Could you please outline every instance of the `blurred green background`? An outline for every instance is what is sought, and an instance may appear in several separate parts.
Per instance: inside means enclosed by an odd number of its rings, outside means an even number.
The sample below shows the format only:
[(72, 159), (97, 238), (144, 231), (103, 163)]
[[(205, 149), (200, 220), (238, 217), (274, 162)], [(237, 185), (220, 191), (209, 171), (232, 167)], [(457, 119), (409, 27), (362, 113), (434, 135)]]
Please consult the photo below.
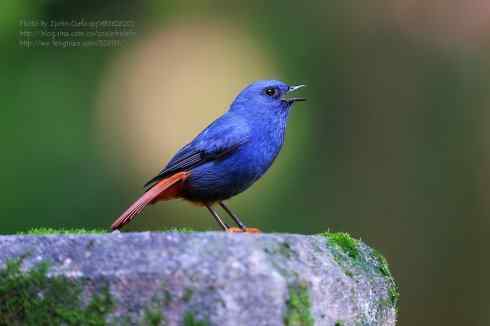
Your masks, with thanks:
[[(306, 83), (308, 102), (296, 105), (291, 115), (285, 149), (265, 178), (230, 203), (248, 224), (268, 231), (315, 233), (327, 230), (348, 232), (385, 253), (401, 290), (399, 325), (490, 325), (490, 264), (487, 251), (489, 244), (489, 187), (490, 134), (488, 130), (490, 5), (484, 1), (462, 2), (391, 0), (359, 1), (250, 1), (232, 4), (222, 1), (105, 1), (103, 5), (96, 1), (8, 0), (0, 3), (0, 127), (1, 233), (14, 233), (34, 227), (64, 227), (105, 228), (142, 192), (142, 184), (160, 170), (175, 151), (222, 112), (242, 87), (254, 80), (278, 78), (291, 83)], [(25, 38), (22, 20), (129, 20), (134, 22), (134, 35), (124, 38), (121, 46), (55, 47), (27, 47), (19, 42)], [(153, 230), (184, 226), (202, 230), (218, 228), (207, 212), (178, 200), (149, 208), (125, 230)]]

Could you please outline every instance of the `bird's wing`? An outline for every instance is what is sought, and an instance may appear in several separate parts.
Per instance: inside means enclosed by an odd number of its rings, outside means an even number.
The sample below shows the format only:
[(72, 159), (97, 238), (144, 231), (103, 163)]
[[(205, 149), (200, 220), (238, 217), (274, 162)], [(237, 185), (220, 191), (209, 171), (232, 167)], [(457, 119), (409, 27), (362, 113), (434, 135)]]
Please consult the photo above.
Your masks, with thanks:
[(198, 166), (210, 161), (220, 159), (233, 152), (249, 140), (249, 127), (242, 119), (227, 113), (212, 123), (191, 142), (178, 151), (165, 168), (160, 171), (159, 174), (147, 182), (144, 187), (148, 190), (158, 181), (178, 172), (189, 171)]

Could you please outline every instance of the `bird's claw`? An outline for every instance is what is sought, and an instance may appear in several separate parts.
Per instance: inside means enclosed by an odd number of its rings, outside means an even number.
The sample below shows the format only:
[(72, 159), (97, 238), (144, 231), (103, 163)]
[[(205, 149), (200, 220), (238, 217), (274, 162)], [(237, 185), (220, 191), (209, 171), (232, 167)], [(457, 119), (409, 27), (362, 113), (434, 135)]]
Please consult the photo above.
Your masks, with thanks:
[(261, 231), (259, 229), (255, 228), (250, 228), (246, 227), (245, 229), (242, 229), (238, 227), (230, 227), (226, 229), (226, 232), (233, 233), (261, 233)]
[(244, 232), (241, 228), (235, 227), (228, 227), (226, 230), (226, 232), (231, 233), (240, 233)]
[(245, 228), (245, 232), (248, 233), (256, 233), (254, 234), (262, 233), (261, 230), (260, 230), (257, 228), (247, 228), (249, 227)]

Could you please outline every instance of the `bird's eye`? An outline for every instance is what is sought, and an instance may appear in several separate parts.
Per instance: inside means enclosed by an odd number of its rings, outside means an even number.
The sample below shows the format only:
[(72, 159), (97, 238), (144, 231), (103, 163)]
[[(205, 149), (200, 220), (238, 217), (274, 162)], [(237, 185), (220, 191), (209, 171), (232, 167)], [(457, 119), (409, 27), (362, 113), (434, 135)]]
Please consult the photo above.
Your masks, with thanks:
[(265, 94), (268, 96), (272, 97), (276, 95), (277, 94), (277, 90), (274, 88), (266, 88), (265, 90)]

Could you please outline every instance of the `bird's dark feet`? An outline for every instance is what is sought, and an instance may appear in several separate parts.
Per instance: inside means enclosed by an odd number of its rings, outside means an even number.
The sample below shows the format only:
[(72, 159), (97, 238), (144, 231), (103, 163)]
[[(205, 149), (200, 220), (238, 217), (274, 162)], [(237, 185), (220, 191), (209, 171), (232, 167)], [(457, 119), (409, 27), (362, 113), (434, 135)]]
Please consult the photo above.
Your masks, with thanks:
[(255, 228), (251, 228), (247, 227), (243, 229), (242, 229), (238, 227), (230, 227), (226, 229), (226, 232), (233, 233), (261, 233), (261, 231), (259, 229)]

